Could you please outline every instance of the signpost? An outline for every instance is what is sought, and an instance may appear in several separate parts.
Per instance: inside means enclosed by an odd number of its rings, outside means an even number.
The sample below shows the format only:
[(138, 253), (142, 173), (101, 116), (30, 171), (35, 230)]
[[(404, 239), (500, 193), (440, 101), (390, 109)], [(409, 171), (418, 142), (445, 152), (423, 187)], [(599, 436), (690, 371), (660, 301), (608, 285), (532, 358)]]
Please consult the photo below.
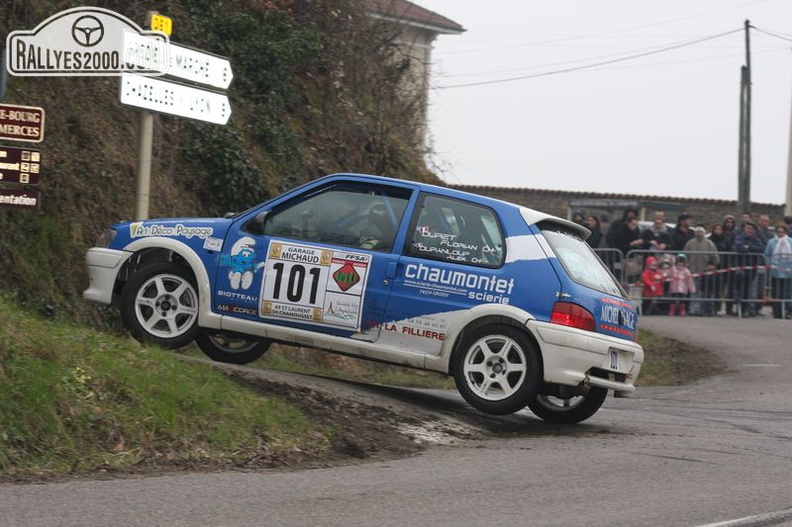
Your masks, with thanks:
[(123, 74), (121, 81), (120, 103), (162, 113), (224, 125), (228, 122), (231, 114), (230, 102), (225, 94), (218, 93), (179, 83), (129, 74)]
[(5, 104), (0, 104), (0, 139), (29, 142), (42, 142), (44, 135), (44, 131), (45, 113), (43, 108)]
[(169, 52), (169, 67), (166, 75), (180, 79), (225, 90), (229, 87), (233, 78), (230, 62), (227, 58), (173, 43), (170, 43)]
[[(153, 116), (151, 111), (223, 125), (227, 123), (231, 114), (231, 105), (225, 92), (233, 78), (230, 62), (226, 58), (199, 50), (171, 43), (168, 47), (168, 68), (165, 75), (168, 79), (145, 78), (134, 74), (122, 74), (120, 88), (120, 103), (142, 109), (139, 143), (138, 172), (136, 182), (137, 195), (136, 220), (148, 219), (150, 185), (151, 149), (153, 130)], [(170, 35), (173, 28), (172, 19), (150, 10), (147, 14), (147, 23), (152, 28)], [(173, 81), (173, 77), (187, 83)], [(146, 64), (135, 64), (144, 68)]]
[(35, 185), (39, 183), (40, 179), (41, 155), (40, 150), (21, 148), (0, 146), (0, 182), (5, 183), (17, 183)]

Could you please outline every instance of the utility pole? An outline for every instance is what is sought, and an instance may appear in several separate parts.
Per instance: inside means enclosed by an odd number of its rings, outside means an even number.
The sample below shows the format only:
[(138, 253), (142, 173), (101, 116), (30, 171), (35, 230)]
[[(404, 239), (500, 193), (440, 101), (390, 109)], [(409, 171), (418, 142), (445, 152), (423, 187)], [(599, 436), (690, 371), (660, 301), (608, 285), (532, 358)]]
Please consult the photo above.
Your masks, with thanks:
[(736, 213), (750, 212), (751, 203), (750, 196), (751, 172), (751, 75), (750, 52), (750, 21), (745, 19), (745, 31), (746, 63), (741, 69), (740, 123), (739, 163), (738, 182), (738, 203), (739, 209)]

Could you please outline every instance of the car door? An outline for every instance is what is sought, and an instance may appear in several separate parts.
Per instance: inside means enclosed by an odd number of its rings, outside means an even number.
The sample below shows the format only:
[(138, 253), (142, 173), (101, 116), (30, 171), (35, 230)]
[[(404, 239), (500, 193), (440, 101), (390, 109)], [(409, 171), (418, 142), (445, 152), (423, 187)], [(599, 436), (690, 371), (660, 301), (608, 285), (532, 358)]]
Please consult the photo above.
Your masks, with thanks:
[(217, 311), (229, 316), (367, 340), (376, 340), (392, 282), (385, 276), (395, 267), (398, 256), (396, 247), (404, 243), (402, 223), (413, 192), (408, 186), (392, 186), (351, 181), (336, 181), (321, 187), (311, 189), (232, 227), (220, 255), (214, 305)]
[(515, 287), (515, 280), (503, 264), (505, 260), (505, 244), (500, 223), (495, 212), (488, 207), (471, 202), (422, 192), (414, 211), (407, 234), (404, 254), (398, 261), (392, 289), (383, 320), (380, 342), (400, 348), (432, 354), (440, 352), (447, 331), (457, 316), (476, 305), (484, 303), (499, 303), (508, 304)]

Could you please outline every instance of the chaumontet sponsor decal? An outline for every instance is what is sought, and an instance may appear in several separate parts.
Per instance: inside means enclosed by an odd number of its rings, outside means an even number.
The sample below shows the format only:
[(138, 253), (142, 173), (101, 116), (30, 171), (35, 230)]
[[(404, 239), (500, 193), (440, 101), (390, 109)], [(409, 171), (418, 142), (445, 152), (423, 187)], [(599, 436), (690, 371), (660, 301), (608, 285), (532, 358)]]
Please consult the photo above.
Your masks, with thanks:
[(130, 223), (130, 237), (135, 238), (157, 236), (194, 238), (205, 239), (213, 234), (214, 231), (212, 227), (194, 226), (187, 226), (182, 224), (168, 225), (146, 224), (142, 222)]
[(461, 295), (473, 300), (491, 303), (509, 304), (515, 283), (513, 278), (507, 279), (495, 276), (430, 266), (422, 264), (408, 264), (405, 269), (405, 285), (412, 287), (418, 287), (422, 293), (438, 296)]

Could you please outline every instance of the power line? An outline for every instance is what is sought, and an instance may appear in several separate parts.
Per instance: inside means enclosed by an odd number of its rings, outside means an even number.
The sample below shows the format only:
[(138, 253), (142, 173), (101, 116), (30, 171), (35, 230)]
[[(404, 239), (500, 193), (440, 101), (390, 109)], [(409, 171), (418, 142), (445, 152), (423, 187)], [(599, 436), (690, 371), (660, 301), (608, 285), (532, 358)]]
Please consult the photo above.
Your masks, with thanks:
[(522, 47), (529, 47), (562, 42), (592, 37), (598, 37), (610, 35), (617, 33), (624, 33), (636, 30), (654, 27), (715, 15), (774, 0), (754, 0), (724, 9), (709, 11), (703, 13), (670, 19), (663, 20), (656, 22), (616, 29), (611, 31), (578, 35), (572, 35), (549, 39), (524, 43), (510, 44), (485, 48), (479, 48), (466, 50), (450, 51), (446, 52), (445, 55), (465, 53)]
[(574, 72), (625, 61), (633, 60), (694, 45), (744, 31), (740, 28), (690, 41), (614, 59), (573, 67), (550, 71), (495, 80), (461, 84), (446, 86), (441, 86), (437, 89), (446, 89), (477, 86), (503, 83)]
[(759, 28), (755, 26), (751, 25), (750, 27), (755, 30), (766, 35), (786, 41), (792, 42), (792, 38), (785, 36), (782, 34)]

